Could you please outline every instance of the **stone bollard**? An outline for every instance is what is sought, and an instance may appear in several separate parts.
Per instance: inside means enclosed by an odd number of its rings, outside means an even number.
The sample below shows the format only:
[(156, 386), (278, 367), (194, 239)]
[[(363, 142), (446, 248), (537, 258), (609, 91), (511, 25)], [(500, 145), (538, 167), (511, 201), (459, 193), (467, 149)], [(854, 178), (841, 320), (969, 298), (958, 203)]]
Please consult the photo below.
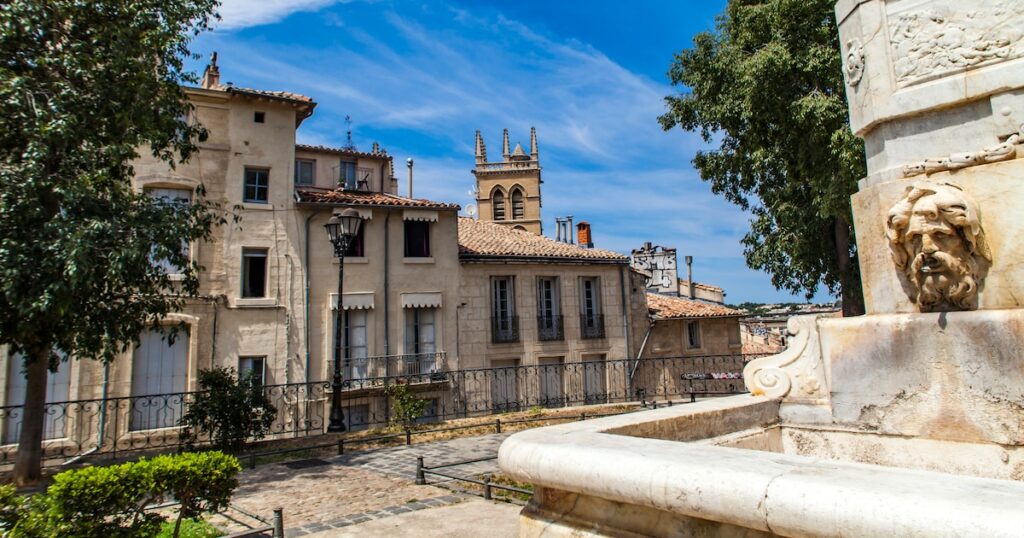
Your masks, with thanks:
[(415, 484), (420, 485), (425, 485), (426, 483), (424, 471), (424, 460), (423, 456), (417, 456), (417, 464), (416, 469)]
[(273, 531), (272, 538), (284, 538), (285, 534), (284, 533), (283, 512), (283, 508), (277, 508), (273, 510)]

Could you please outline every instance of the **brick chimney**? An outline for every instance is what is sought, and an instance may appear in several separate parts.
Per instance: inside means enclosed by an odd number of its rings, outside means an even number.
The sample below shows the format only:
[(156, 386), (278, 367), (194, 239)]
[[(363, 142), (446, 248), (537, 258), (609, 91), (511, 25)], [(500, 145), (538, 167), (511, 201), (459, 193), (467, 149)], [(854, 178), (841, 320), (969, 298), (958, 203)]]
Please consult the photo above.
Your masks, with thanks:
[(579, 246), (586, 248), (593, 248), (593, 244), (591, 232), (591, 227), (589, 223), (585, 221), (581, 221), (576, 225), (577, 231), (577, 238)]
[(210, 62), (206, 67), (204, 71), (201, 83), (202, 88), (209, 89), (219, 85), (220, 81), (220, 76), (219, 69), (217, 65), (217, 52), (212, 52)]

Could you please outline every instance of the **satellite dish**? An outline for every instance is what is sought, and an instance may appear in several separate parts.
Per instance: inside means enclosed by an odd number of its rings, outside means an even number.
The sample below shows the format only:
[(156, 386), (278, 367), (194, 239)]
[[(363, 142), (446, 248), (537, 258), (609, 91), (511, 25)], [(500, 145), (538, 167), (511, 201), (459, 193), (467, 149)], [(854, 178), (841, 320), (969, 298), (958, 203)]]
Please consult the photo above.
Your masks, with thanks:
[(466, 207), (466, 213), (471, 217), (475, 217), (477, 210), (476, 206), (473, 204), (468, 204)]

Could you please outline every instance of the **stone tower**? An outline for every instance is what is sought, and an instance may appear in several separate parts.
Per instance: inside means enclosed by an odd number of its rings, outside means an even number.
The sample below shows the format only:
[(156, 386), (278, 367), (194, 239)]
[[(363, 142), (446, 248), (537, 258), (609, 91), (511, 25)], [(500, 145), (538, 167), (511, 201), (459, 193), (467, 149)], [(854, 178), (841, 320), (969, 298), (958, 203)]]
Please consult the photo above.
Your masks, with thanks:
[(511, 152), (508, 129), (504, 129), (502, 159), (496, 162), (488, 162), (484, 141), (480, 131), (476, 131), (475, 150), (475, 166), (473, 173), (476, 178), (477, 203), (481, 220), (504, 225), (542, 235), (541, 206), (541, 168), (539, 164), (536, 128), (531, 128), (529, 155), (518, 142)]

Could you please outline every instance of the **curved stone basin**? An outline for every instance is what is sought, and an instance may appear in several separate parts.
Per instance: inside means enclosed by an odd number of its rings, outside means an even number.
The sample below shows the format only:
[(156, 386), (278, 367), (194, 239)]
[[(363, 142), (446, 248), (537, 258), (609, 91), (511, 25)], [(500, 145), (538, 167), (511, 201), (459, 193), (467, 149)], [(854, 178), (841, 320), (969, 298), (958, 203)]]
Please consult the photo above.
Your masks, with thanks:
[(782, 442), (786, 433), (778, 418), (780, 400), (744, 395), (526, 431), (511, 436), (498, 451), (501, 470), (517, 480), (535, 484), (535, 496), (521, 514), (521, 536), (929, 536), (1021, 536), (1024, 531), (1024, 486), (1021, 482), (824, 459), (776, 451), (799, 451), (798, 444)]

